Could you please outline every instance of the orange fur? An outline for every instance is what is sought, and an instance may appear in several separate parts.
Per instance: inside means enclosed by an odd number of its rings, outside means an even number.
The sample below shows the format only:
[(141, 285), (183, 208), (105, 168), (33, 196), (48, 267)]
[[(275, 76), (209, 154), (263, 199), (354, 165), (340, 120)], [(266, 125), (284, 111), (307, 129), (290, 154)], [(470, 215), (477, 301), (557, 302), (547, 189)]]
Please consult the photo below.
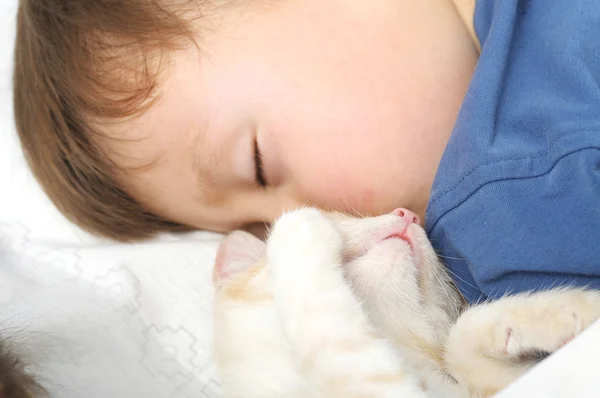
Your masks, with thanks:
[(262, 260), (255, 265), (251, 267), (245, 272), (234, 276), (224, 288), (223, 291), (230, 299), (239, 301), (254, 302), (260, 302), (272, 300), (273, 296), (265, 291), (259, 286), (251, 285), (252, 280), (256, 278), (260, 273), (265, 271), (266, 267), (266, 261)]

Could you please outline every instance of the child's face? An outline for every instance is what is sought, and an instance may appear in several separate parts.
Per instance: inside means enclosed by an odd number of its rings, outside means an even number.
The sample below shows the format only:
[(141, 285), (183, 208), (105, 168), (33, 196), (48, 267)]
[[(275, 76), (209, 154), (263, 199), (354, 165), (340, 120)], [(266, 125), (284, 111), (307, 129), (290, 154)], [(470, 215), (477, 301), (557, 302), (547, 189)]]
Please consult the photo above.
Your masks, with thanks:
[[(135, 141), (105, 143), (120, 166), (138, 166), (154, 160), (151, 166), (120, 176), (132, 194), (150, 209), (167, 218), (204, 229), (226, 231), (254, 222), (270, 221), (285, 209), (307, 203), (365, 214), (381, 213), (403, 205), (423, 216), (436, 169), (450, 133), (476, 61), (476, 51), (450, 1), (376, 0), (287, 0), (222, 18), (213, 30), (201, 32), (200, 55), (195, 48), (173, 55), (159, 102), (144, 115), (115, 128), (115, 133)], [(256, 184), (255, 139), (261, 155), (266, 189)]]

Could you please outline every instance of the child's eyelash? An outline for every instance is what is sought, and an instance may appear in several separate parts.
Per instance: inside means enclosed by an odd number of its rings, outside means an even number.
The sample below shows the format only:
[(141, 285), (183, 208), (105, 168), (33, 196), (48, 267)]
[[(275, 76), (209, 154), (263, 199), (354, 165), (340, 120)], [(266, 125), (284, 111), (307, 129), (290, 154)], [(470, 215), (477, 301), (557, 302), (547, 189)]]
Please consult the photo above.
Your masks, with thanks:
[(264, 188), (268, 186), (267, 182), (264, 176), (263, 164), (260, 149), (259, 149), (257, 140), (255, 138), (254, 143), (254, 152), (255, 174), (255, 180), (258, 185)]

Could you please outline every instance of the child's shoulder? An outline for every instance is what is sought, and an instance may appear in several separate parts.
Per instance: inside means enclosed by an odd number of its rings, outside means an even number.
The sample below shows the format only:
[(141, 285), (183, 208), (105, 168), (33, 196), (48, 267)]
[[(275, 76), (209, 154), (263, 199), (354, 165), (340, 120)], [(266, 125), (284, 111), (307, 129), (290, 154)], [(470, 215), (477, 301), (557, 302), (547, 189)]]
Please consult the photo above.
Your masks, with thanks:
[(600, 248), (597, 244), (597, 232), (600, 227), (598, 200), (600, 196), (600, 45), (600, 8), (594, 0), (576, 0), (565, 2), (510, 0), (478, 0), (473, 23), (482, 46), (481, 56), (452, 135), (438, 170), (428, 210), (427, 230), (443, 255), (462, 259), (447, 261), (463, 293), (472, 300), (524, 290), (531, 290), (568, 283), (578, 285), (600, 285)]

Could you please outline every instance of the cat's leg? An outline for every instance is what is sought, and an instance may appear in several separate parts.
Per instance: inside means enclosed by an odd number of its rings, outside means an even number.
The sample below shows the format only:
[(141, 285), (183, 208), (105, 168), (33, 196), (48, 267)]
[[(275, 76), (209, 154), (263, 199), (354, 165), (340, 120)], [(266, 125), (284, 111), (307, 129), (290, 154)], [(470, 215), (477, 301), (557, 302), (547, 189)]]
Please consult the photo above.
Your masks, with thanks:
[(342, 266), (343, 240), (335, 225), (324, 215), (315, 209), (302, 209), (284, 215), (275, 224), (267, 246), (269, 266), (272, 274), (275, 298), (284, 334), (297, 357), (299, 370), (327, 397), (383, 397), (406, 398), (427, 396), (418, 380), (387, 341), (378, 337), (364, 314), (360, 303), (344, 280)]
[(600, 318), (600, 292), (577, 289), (561, 289), (540, 293), (507, 297), (494, 302), (470, 308), (459, 319), (451, 332), (447, 343), (446, 362), (451, 375), (469, 389), (484, 396), (488, 396), (503, 388), (534, 366), (539, 360), (560, 348), (596, 320)]

